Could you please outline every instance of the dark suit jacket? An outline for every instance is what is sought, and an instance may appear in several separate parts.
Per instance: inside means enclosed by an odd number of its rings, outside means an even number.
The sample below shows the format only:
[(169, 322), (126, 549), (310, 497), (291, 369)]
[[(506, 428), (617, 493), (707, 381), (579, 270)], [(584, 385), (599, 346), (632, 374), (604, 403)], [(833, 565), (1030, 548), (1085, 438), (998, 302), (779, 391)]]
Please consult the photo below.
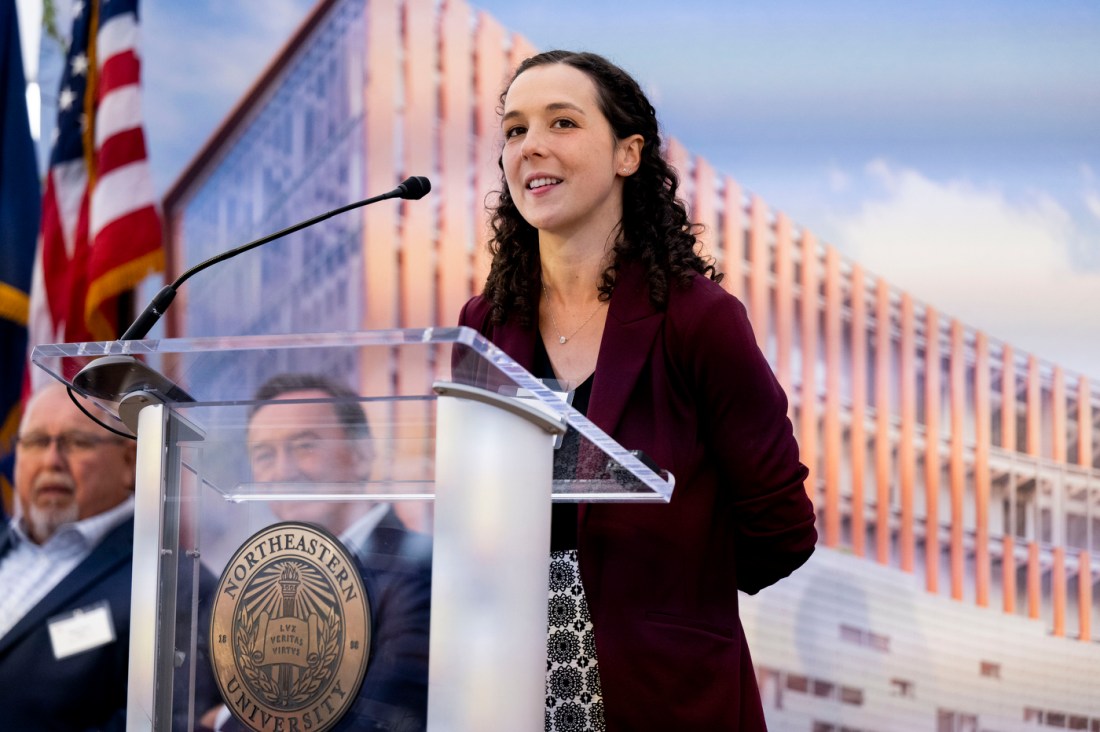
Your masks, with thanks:
[(391, 506), (361, 547), (351, 547), (360, 563), (361, 573), (372, 610), (372, 634), (370, 658), (362, 687), (354, 704), (334, 730), (369, 730), (411, 732), (426, 729), (427, 710), (431, 583), (431, 542), (427, 536), (408, 531)]
[[(134, 524), (132, 517), (111, 531), (90, 554), (0, 640), (0, 727), (13, 732), (33, 731), (124, 730), (129, 654), (133, 538)], [(48, 632), (49, 619), (105, 601), (109, 603), (116, 636), (114, 642), (56, 661)], [(199, 643), (198, 671), (195, 688), (198, 709), (213, 707), (216, 697), (204, 640)], [(181, 568), (179, 602), (185, 606), (190, 603), (191, 572)], [(0, 529), (0, 558), (11, 549), (10, 523)], [(208, 573), (200, 575), (200, 597), (208, 597), (214, 580)], [(178, 647), (191, 647), (185, 640), (189, 627), (177, 626)], [(184, 689), (176, 694), (176, 702), (184, 702)], [(177, 730), (185, 726), (177, 716)]]
[[(592, 614), (608, 730), (757, 730), (765, 727), (758, 689), (738, 614), (738, 590), (753, 593), (789, 574), (809, 558), (815, 546), (814, 512), (803, 485), (807, 470), (800, 464), (785, 396), (758, 348), (743, 305), (710, 280), (696, 275), (688, 288), (672, 288), (664, 313), (651, 306), (641, 268), (626, 264), (619, 273), (609, 307), (587, 417), (626, 448), (642, 450), (677, 478), (670, 505), (582, 504), (578, 514), (578, 552), (583, 582)], [(530, 371), (538, 332), (510, 323), (491, 325), (488, 302), (477, 296), (463, 308), (459, 324), (474, 327)]]
[(369, 534), (362, 547), (350, 547), (361, 560), (378, 568), (387, 568), (408, 569), (410, 564), (418, 569), (430, 571), (432, 544), (430, 536), (409, 530), (400, 519), (391, 505)]
[[(110, 532), (88, 557), (0, 639), (0, 705), (6, 730), (54, 730), (123, 729), (126, 700), (130, 619), (130, 599), (133, 522), (132, 518)], [(115, 642), (60, 660), (55, 660), (48, 630), (48, 619), (92, 605), (104, 600), (109, 601), (116, 637)], [(0, 558), (12, 548), (9, 523), (0, 530)]]

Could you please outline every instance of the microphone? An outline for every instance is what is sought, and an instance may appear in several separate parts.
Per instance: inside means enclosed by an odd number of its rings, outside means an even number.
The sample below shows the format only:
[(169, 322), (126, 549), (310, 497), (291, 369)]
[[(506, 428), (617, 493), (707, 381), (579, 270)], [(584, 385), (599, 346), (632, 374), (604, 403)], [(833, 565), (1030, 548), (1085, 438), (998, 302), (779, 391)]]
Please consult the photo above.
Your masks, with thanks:
[(394, 189), (386, 193), (343, 206), (286, 228), (282, 230), (214, 256), (187, 270), (171, 284), (167, 285), (156, 294), (146, 308), (120, 337), (119, 341), (139, 340), (145, 336), (165, 312), (173, 300), (179, 287), (192, 276), (213, 265), (262, 245), (318, 223), (331, 217), (351, 210), (387, 199), (398, 198), (409, 200), (418, 200), (431, 191), (431, 184), (428, 178), (421, 176), (413, 176), (408, 178)]
[[(421, 176), (411, 176), (404, 181), (392, 192), (399, 192), (398, 197), (408, 200), (418, 200), (431, 191), (431, 184), (428, 178)], [(384, 194), (380, 198), (385, 198), (392, 197), (390, 194)], [(372, 202), (370, 201), (364, 201), (364, 204)]]

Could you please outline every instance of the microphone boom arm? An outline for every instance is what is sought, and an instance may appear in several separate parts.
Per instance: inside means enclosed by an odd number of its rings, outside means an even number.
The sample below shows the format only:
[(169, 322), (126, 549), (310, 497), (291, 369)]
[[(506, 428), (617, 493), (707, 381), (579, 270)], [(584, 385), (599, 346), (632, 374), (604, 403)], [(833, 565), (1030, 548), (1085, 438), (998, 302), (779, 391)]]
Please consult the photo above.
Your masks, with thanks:
[(422, 176), (414, 176), (406, 179), (396, 188), (386, 193), (352, 203), (314, 217), (212, 257), (188, 269), (173, 282), (160, 290), (145, 309), (121, 336), (120, 341), (138, 340), (144, 337), (166, 311), (173, 300), (178, 289), (187, 279), (213, 265), (342, 213), (380, 201), (395, 198), (414, 200), (421, 198), (431, 190), (430, 180)]

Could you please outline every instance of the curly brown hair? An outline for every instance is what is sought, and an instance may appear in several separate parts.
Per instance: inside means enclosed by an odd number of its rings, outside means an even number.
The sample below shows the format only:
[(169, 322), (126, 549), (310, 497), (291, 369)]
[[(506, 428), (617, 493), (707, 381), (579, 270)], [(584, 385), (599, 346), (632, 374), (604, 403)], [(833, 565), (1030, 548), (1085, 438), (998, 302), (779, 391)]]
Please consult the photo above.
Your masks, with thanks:
[[(671, 285), (686, 285), (694, 272), (721, 281), (712, 259), (696, 252), (699, 225), (689, 221), (684, 203), (676, 195), (680, 179), (661, 154), (662, 143), (655, 110), (637, 82), (626, 72), (598, 54), (556, 50), (534, 55), (521, 63), (501, 94), (499, 111), (502, 115), (506, 96), (511, 85), (523, 72), (541, 65), (565, 64), (584, 72), (595, 84), (600, 108), (618, 140), (638, 133), (644, 138), (638, 170), (624, 180), (622, 217), (613, 248), (612, 261), (602, 274), (599, 290), (601, 300), (610, 300), (618, 270), (625, 261), (636, 261), (648, 271), (648, 295), (655, 309), (664, 310)], [(503, 172), (503, 157), (497, 160), (503, 174), (495, 205), (490, 205), (492, 236), (488, 246), (493, 260), (484, 293), (491, 305), (491, 321), (500, 324), (514, 316), (523, 328), (535, 325), (541, 288), (538, 231), (521, 216), (511, 196)]]

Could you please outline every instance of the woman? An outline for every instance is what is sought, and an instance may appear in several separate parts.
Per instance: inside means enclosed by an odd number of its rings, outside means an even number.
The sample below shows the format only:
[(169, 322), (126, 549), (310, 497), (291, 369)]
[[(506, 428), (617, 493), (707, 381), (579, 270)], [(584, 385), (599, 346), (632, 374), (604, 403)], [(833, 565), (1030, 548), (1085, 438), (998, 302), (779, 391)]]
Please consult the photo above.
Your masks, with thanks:
[(764, 730), (765, 726), (758, 689), (738, 615), (738, 590), (753, 593), (785, 576), (806, 561), (815, 546), (814, 512), (803, 485), (807, 471), (799, 462), (784, 395), (757, 347), (742, 304), (719, 287), (714, 266), (696, 253), (695, 229), (676, 197), (677, 177), (660, 156), (661, 142), (655, 112), (636, 82), (620, 69), (594, 54), (553, 51), (523, 61), (501, 98), (503, 187), (492, 215), (492, 267), (484, 292), (464, 306), (459, 323), (477, 329), (537, 376), (556, 379), (575, 392), (573, 404), (626, 448), (641, 450), (678, 479), (670, 505), (557, 507), (554, 513), (546, 729), (671, 730)]

